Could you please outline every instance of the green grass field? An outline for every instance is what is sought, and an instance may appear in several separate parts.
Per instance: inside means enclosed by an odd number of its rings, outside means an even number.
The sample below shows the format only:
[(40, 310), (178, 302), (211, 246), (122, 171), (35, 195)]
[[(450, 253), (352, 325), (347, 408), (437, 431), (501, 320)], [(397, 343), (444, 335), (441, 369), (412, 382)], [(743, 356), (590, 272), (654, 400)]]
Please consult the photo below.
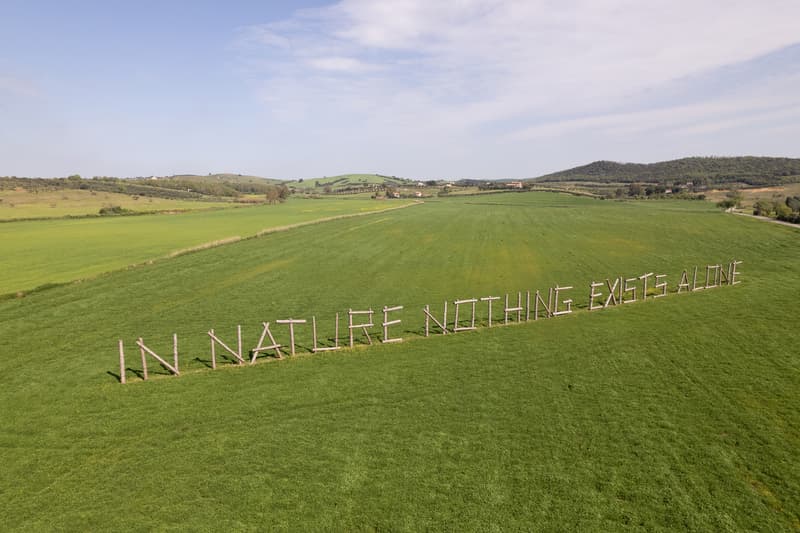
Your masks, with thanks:
[[(296, 228), (0, 302), (0, 448), (0, 522), (6, 530), (192, 529), (197, 530), (492, 530), (791, 531), (800, 528), (800, 402), (800, 321), (794, 312), (800, 289), (800, 230), (724, 214), (704, 202), (608, 202), (542, 192), (445, 199), (410, 208)], [(675, 284), (682, 269), (732, 259), (742, 259), (740, 284), (545, 320), (422, 339), (421, 306), (455, 300), (574, 283), (576, 304), (587, 301), (589, 280), (656, 271)], [(405, 304), (397, 330), (408, 342), (310, 356), (310, 329), (298, 326), (298, 356), (239, 368), (229, 363), (211, 372), (206, 331), (212, 327), (228, 341), (242, 324), (246, 349), (255, 346), (262, 321), (316, 316), (329, 337), (335, 311)], [(161, 373), (142, 383), (132, 341), (139, 336), (160, 353), (168, 352), (173, 331), (179, 334), (182, 377)], [(119, 385), (116, 346), (121, 337), (127, 342), (129, 385)], [(280, 343), (288, 343), (286, 327), (273, 327)]]
[(231, 206), (230, 202), (203, 202), (187, 200), (173, 200), (160, 198), (137, 197), (129, 195), (106, 192), (95, 192), (77, 189), (66, 189), (34, 192), (23, 190), (0, 190), (0, 220), (9, 220), (39, 218), (53, 218), (69, 216), (97, 215), (101, 208), (111, 206), (120, 206), (126, 209), (137, 212), (162, 211), (185, 211)]
[(0, 294), (24, 291), (49, 283), (61, 283), (84, 278), (168, 255), (175, 252), (235, 237), (246, 238), (264, 230), (336, 216), (363, 213), (404, 205), (409, 202), (385, 203), (367, 199), (319, 199), (315, 200), (291, 200), (284, 204), (266, 205), (187, 213), (124, 217), (21, 221), (0, 224), (0, 253), (4, 257), (0, 287)]

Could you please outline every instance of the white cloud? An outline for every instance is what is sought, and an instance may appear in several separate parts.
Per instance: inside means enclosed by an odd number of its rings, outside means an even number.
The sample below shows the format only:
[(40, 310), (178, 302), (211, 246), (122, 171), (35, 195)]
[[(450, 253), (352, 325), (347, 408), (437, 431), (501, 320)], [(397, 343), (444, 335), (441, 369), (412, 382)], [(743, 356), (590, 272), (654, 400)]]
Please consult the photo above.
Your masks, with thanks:
[(35, 98), (41, 96), (41, 92), (35, 84), (29, 81), (16, 77), (5, 75), (0, 75), (0, 98), (4, 93), (8, 96), (31, 98)]
[[(652, 0), (645, 2), (630, 0), (455, 0), (443, 3), (421, 0), (344, 0), (331, 6), (298, 12), (292, 19), (242, 29), (243, 67), (262, 84), (263, 101), (276, 120), (318, 132), (338, 131), (341, 137), (361, 137), (368, 146), (383, 142), (401, 142), (440, 147), (443, 154), (453, 150), (443, 144), (457, 137), (463, 145), (485, 146), (488, 138), (514, 142), (594, 130), (629, 136), (654, 128), (667, 128), (677, 133), (696, 135), (747, 123), (741, 113), (757, 113), (767, 101), (778, 119), (781, 112), (775, 106), (797, 104), (790, 94), (796, 86), (789, 73), (771, 80), (771, 86), (730, 87), (726, 95), (713, 95), (704, 102), (677, 101), (641, 110), (648, 94), (673, 81), (727, 65), (745, 62), (799, 41), (800, 2), (793, 0)], [(353, 151), (353, 158), (363, 157), (363, 152)], [(635, 100), (641, 109), (630, 107)]]
[(334, 56), (332, 57), (318, 57), (309, 59), (307, 63), (311, 66), (317, 69), (331, 71), (356, 73), (375, 69), (375, 67), (357, 59), (349, 57)]

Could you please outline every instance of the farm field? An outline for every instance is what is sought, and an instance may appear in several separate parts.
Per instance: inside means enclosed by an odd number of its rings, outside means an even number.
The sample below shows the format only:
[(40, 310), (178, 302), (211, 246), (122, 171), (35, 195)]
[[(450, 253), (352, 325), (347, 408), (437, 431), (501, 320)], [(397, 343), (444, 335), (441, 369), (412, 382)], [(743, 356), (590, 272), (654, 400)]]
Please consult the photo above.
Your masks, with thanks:
[(188, 200), (174, 200), (161, 198), (139, 197), (109, 192), (95, 192), (77, 189), (64, 189), (33, 192), (25, 190), (0, 190), (0, 220), (8, 220), (38, 218), (52, 218), (68, 216), (97, 215), (101, 208), (111, 206), (119, 206), (125, 209), (138, 212), (161, 211), (177, 211), (207, 209), (218, 207), (231, 207), (231, 202), (203, 202)]
[[(800, 320), (794, 311), (800, 290), (800, 230), (729, 215), (706, 202), (611, 202), (547, 192), (435, 199), (415, 207), (299, 227), (0, 302), (0, 448), (0, 522), (9, 530), (195, 529), (320, 530), (737, 530), (790, 531), (800, 529), (800, 360)], [(310, 355), (310, 328), (297, 326), (298, 356), (240, 367), (224, 361), (216, 371), (209, 370), (209, 328), (234, 345), (237, 324), (243, 327), (245, 350), (256, 346), (262, 321), (315, 316), (328, 343), (335, 312), (403, 304), (395, 331), (408, 342)], [(440, 317), (442, 301), (574, 285), (575, 314), (424, 339), (421, 307), (428, 303)], [(739, 259), (742, 283), (588, 312), (589, 281), (662, 272), (673, 290), (683, 269)], [(151, 366), (151, 382), (142, 382), (135, 373), (142, 367), (132, 341), (140, 336), (161, 355), (169, 352), (173, 332), (179, 335), (182, 377), (169, 376)], [(200, 242), (229, 235), (232, 228), (262, 226), (236, 219), (244, 213), (270, 213), (267, 207), (165, 217), (132, 217), (118, 221), (198, 219), (206, 228), (227, 228)], [(156, 241), (192, 228), (160, 224), (135, 230)], [(117, 382), (117, 339), (126, 340), (128, 385)], [(28, 235), (33, 253), (59, 239), (45, 231)], [(289, 344), (288, 328), (272, 324), (279, 343)], [(97, 240), (96, 256), (120, 239)], [(493, 321), (503, 318), (497, 301)], [(479, 324), (488, 322), (482, 305)]]
[[(800, 196), (800, 183), (793, 183), (784, 185), (772, 187), (752, 188), (740, 188), (739, 190), (742, 196), (742, 209), (752, 209), (753, 205), (759, 200), (776, 201), (783, 203), (787, 196)], [(726, 199), (727, 190), (712, 190), (706, 195), (710, 201), (716, 202)]]
[(257, 206), (176, 214), (161, 214), (144, 216), (22, 221), (0, 224), (0, 254), (4, 257), (0, 281), (0, 294), (29, 290), (42, 285), (67, 282), (96, 275), (220, 240), (250, 237), (261, 231), (336, 216), (369, 212), (409, 204), (405, 202), (382, 203), (367, 199), (320, 199), (316, 200), (291, 200), (283, 204)]

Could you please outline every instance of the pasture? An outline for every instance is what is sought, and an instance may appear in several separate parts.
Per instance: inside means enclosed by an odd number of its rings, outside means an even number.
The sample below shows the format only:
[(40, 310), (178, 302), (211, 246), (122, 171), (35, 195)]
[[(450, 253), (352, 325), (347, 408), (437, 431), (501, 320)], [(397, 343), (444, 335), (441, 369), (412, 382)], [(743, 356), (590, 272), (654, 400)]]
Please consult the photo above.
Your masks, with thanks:
[[(318, 199), (314, 200), (293, 200), (280, 204), (174, 214), (160, 214), (144, 216), (21, 221), (0, 224), (0, 252), (4, 258), (2, 276), (0, 280), (0, 295), (33, 289), (42, 285), (67, 282), (96, 275), (194, 248), (214, 245), (217, 241), (234, 240), (250, 237), (260, 232), (331, 217), (375, 211), (408, 204), (399, 202), (388, 203), (365, 199)], [(186, 202), (195, 205), (204, 205), (198, 202)]]
[(184, 211), (231, 206), (230, 202), (203, 202), (192, 200), (176, 200), (161, 198), (137, 196), (108, 192), (73, 189), (61, 189), (30, 191), (21, 189), (0, 190), (0, 221), (39, 218), (53, 218), (71, 216), (97, 215), (102, 207), (117, 206), (136, 212), (169, 211)]
[[(303, 226), (0, 302), (0, 445), (4, 451), (0, 480), (0, 522), (8, 529), (458, 530), (797, 530), (800, 526), (800, 379), (800, 321), (794, 312), (800, 289), (800, 230), (727, 215), (705, 202), (610, 202), (544, 192), (439, 199), (411, 208)], [(262, 320), (317, 317), (329, 337), (335, 312), (403, 304), (402, 343), (311, 355), (309, 328), (298, 327), (299, 355), (243, 367), (227, 363), (209, 370), (208, 328), (231, 340), (241, 323), (247, 348), (255, 346)], [(422, 339), (421, 307), (455, 299), (545, 288), (575, 284), (576, 313), (568, 316)], [(586, 312), (590, 280), (655, 271), (666, 274), (672, 291), (683, 268), (741, 259), (742, 284)], [(137, 379), (133, 340), (141, 335), (157, 351), (168, 352), (172, 333), (179, 334), (182, 376), (154, 375), (148, 383)], [(145, 217), (155, 225), (138, 230), (158, 242), (182, 217)], [(129, 347), (129, 384), (118, 384), (116, 342), (122, 337)], [(223, 211), (205, 227), (222, 226), (249, 210)], [(287, 328), (273, 328), (280, 343), (288, 343)], [(98, 251), (116, 242), (111, 238), (97, 243)], [(229, 229), (199, 240), (231, 235)]]

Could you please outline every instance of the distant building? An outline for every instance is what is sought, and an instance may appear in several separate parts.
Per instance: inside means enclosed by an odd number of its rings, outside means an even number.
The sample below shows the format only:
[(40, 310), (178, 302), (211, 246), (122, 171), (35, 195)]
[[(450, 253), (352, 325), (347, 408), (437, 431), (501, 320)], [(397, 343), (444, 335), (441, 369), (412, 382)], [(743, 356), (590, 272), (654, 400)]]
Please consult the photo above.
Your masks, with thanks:
[(425, 187), (425, 184), (423, 182), (419, 181), (416, 183), (416, 187)]
[(512, 181), (508, 183), (508, 187), (510, 188), (521, 189), (523, 188), (523, 183), (520, 181)]
[(423, 196), (422, 192), (418, 191), (416, 191), (415, 194), (416, 198), (417, 196), (418, 198)]

